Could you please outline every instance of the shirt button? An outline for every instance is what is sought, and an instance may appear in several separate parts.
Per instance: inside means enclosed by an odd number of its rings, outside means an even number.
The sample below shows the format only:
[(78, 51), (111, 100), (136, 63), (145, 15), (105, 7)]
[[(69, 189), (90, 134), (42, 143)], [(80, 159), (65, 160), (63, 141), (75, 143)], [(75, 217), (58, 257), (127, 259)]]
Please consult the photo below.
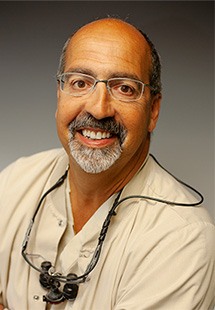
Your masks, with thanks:
[(59, 226), (62, 227), (64, 226), (64, 224), (63, 220), (59, 220), (58, 223)]
[(85, 251), (81, 252), (79, 256), (82, 257), (86, 258), (90, 257), (91, 253), (88, 251)]
[(36, 302), (37, 301), (41, 298), (37, 295), (34, 295), (33, 298)]

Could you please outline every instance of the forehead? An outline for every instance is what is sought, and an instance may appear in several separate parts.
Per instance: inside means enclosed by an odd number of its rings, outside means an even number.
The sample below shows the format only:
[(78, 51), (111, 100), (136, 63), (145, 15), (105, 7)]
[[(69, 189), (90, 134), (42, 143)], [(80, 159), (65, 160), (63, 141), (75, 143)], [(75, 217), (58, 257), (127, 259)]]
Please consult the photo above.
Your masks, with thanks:
[(104, 78), (116, 72), (122, 72), (134, 75), (140, 78), (145, 78), (147, 77), (151, 67), (151, 63), (150, 48), (141, 33), (132, 26), (126, 23), (117, 21), (110, 21), (100, 21), (89, 24), (80, 29), (72, 38), (67, 48), (66, 55), (65, 71), (70, 71), (77, 68), (85, 68), (94, 72), (102, 78)]

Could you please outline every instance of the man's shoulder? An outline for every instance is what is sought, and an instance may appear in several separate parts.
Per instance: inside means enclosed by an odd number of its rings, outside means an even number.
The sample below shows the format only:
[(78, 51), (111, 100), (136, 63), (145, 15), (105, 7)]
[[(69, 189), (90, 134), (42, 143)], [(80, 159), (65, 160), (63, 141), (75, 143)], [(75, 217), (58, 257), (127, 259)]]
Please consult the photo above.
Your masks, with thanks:
[(16, 160), (12, 165), (14, 164), (20, 165), (18, 164), (24, 165), (30, 163), (40, 161), (41, 163), (41, 160), (45, 160), (49, 159), (50, 161), (59, 157), (63, 156), (65, 153), (64, 149), (60, 148), (55, 148), (57, 149), (52, 149), (39, 152), (34, 154), (21, 157)]
[(33, 154), (21, 157), (17, 159), (9, 165), (4, 169), (1, 171), (3, 172), (9, 168), (9, 170), (12, 166), (13, 168), (16, 167), (23, 166), (36, 163), (39, 162), (48, 160), (49, 161), (55, 160), (55, 159), (64, 155), (65, 153), (65, 151), (61, 148), (55, 148), (57, 149), (52, 149), (44, 151), (43, 151)]
[(63, 170), (66, 165), (68, 161), (67, 156), (64, 149), (51, 149), (53, 150), (44, 151), (31, 155), (19, 158), (4, 169), (0, 174), (0, 180), (1, 186), (8, 182), (11, 184), (14, 182), (21, 181), (28, 178), (29, 182), (33, 177), (34, 179), (49, 171), (52, 171), (59, 163), (63, 162)]
[[(147, 165), (147, 170), (148, 170), (147, 174), (146, 187), (150, 194), (158, 196), (156, 198), (166, 201), (171, 205), (185, 204), (190, 205), (195, 203), (201, 200), (201, 196), (198, 193), (192, 186), (181, 180), (176, 176), (171, 173), (165, 168), (152, 156), (150, 156)], [(142, 177), (144, 177), (144, 173), (143, 171)]]
[(201, 201), (201, 198), (195, 190), (192, 190), (192, 187), (179, 180), (162, 167), (152, 156), (150, 156), (145, 166), (136, 178), (133, 186), (139, 187), (139, 194), (148, 197), (154, 198), (154, 200), (147, 199), (142, 201), (148, 202), (151, 212), (156, 213), (162, 212), (162, 217), (166, 220), (171, 221), (183, 226), (201, 223), (207, 223), (210, 225), (213, 221), (202, 203), (193, 207), (192, 205)]

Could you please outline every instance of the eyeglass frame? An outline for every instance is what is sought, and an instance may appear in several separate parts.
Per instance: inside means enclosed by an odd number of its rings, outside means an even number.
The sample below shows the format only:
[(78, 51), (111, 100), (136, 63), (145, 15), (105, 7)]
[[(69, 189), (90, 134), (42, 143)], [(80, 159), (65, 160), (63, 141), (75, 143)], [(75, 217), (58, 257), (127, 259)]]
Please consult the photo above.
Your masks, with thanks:
[[(95, 90), (96, 86), (99, 82), (105, 83), (107, 89), (112, 98), (119, 101), (126, 102), (137, 101), (142, 98), (145, 88), (145, 86), (150, 88), (151, 90), (155, 89), (149, 84), (145, 83), (142, 81), (137, 79), (124, 77), (117, 77), (106, 79), (97, 79), (91, 75), (79, 72), (72, 71), (68, 71), (57, 75), (57, 81), (59, 82), (60, 86), (60, 90), (64, 93), (71, 96), (76, 97), (81, 97), (86, 95), (89, 94)], [(141, 84), (142, 85), (142, 89), (139, 97), (138, 98), (125, 100), (116, 98), (113, 94), (110, 86), (108, 85), (110, 81), (116, 81), (119, 80), (124, 80), (136, 82)], [(76, 95), (72, 94), (63, 90), (63, 85), (65, 82), (62, 78), (67, 75), (71, 75), (73, 74), (90, 78), (95, 81), (94, 82), (94, 83), (89, 90), (89, 91), (84, 94)]]

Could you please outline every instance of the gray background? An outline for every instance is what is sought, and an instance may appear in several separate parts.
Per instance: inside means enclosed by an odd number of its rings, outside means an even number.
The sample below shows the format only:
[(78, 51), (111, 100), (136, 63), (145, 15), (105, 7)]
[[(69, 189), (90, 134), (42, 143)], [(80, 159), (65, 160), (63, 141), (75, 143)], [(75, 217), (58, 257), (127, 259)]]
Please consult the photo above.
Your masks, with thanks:
[(79, 1), (7, 2), (1, 1), (0, 6), (0, 142), (1, 147), (0, 170), (20, 156), (25, 156), (40, 151), (60, 146), (56, 133), (54, 116), (56, 107), (56, 83), (54, 78), (62, 45), (69, 35), (81, 25), (94, 19), (109, 15), (118, 16), (131, 22), (149, 34), (158, 49), (162, 59), (163, 71), (162, 77), (163, 83), (163, 100), (162, 109), (158, 126), (153, 136), (151, 151), (165, 167), (182, 179), (200, 190), (205, 195), (205, 204), (211, 214), (214, 214), (214, 100), (213, 94), (214, 76), (214, 3), (210, 1)]

